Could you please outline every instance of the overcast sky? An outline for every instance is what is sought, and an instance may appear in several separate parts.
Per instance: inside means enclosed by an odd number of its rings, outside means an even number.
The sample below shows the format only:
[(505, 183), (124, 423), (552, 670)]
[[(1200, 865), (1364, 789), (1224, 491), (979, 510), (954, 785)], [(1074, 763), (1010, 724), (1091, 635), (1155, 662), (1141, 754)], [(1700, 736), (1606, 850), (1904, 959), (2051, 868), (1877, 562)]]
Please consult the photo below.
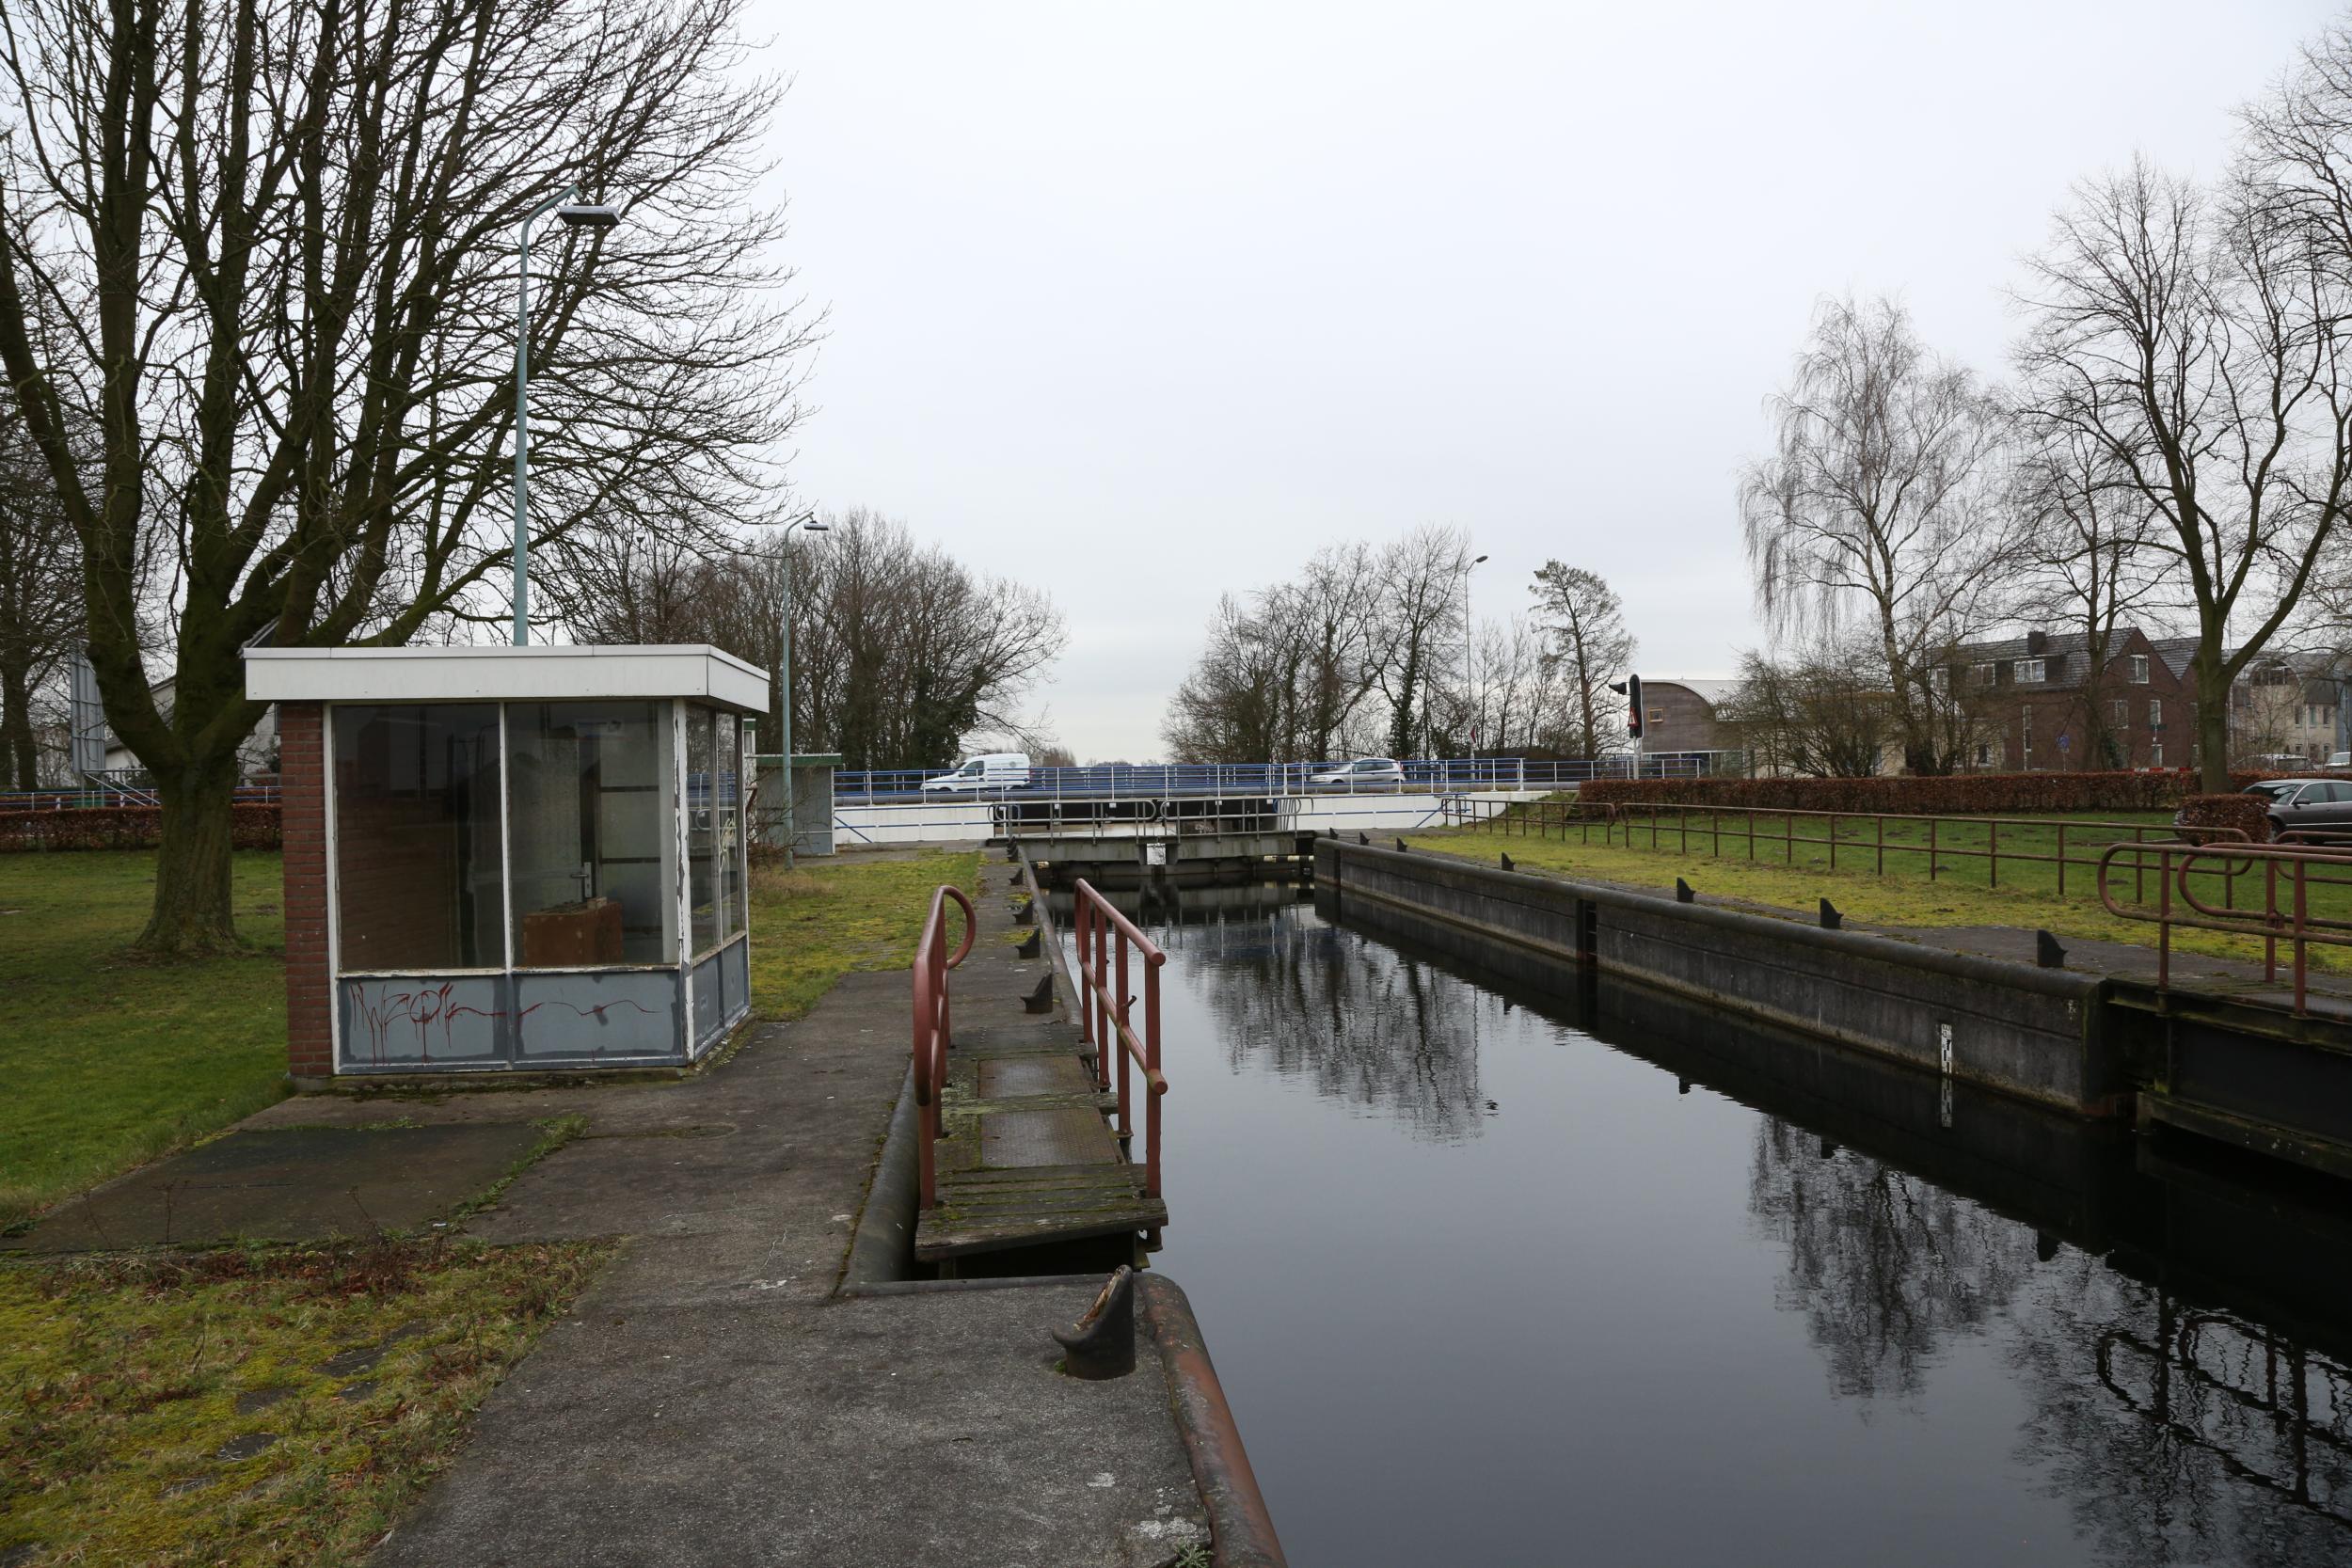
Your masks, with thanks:
[(1997, 374), (2014, 328), (2005, 292), (2073, 180), (2142, 151), (2196, 173), (2222, 164), (2234, 106), (2261, 90), (2339, 7), (2312, 0), (2034, 0), (2030, 3), (1420, 6), (755, 5), (751, 24), (793, 79), (774, 136), (803, 288), (831, 317), (794, 476), (808, 501), (879, 509), (981, 569), (1041, 586), (1068, 616), (1071, 644), (1038, 701), (1081, 760), (1156, 757), (1164, 703), (1191, 662), (1218, 594), (1278, 580), (1326, 542), (1390, 538), (1424, 520), (1464, 524), (1491, 559), (1473, 578), (1480, 617), (1526, 605), (1529, 576), (1549, 556), (1601, 572), (1620, 592), (1649, 675), (1724, 674), (1759, 637), (1738, 541), (1735, 473), (1769, 438), (1763, 410), (1825, 292), (1899, 290), (1933, 343)]

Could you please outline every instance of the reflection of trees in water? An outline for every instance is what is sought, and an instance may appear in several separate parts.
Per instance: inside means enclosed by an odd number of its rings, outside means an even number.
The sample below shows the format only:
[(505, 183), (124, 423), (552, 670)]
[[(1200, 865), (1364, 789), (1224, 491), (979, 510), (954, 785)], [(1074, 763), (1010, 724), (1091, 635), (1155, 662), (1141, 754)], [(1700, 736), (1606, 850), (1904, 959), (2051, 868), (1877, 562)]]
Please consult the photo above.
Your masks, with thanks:
[(1750, 1210), (1764, 1228), (1790, 1249), (1779, 1305), (1804, 1313), (1839, 1394), (1867, 1398), (1885, 1394), (1907, 1400), (1918, 1392), (1923, 1372), (1953, 1335), (1978, 1333), (2004, 1310), (2035, 1260), (2033, 1235), (1929, 1181), (1852, 1151), (1831, 1151), (1818, 1137), (1774, 1117), (1759, 1118), (1752, 1170)]
[(2038, 1282), (2024, 1307), (2010, 1360), (2022, 1375), (2033, 1408), (2021, 1436), (2020, 1458), (2039, 1471), (2049, 1493), (2067, 1499), (2080, 1527), (2113, 1562), (2314, 1564), (2352, 1561), (2352, 1371), (2235, 1314), (2201, 1309), (2084, 1254), (2069, 1251)]
[(1482, 1011), (1498, 1004), (1481, 989), (1361, 937), (1284, 912), (1268, 919), (1184, 927), (1184, 980), (1217, 1020), (1230, 1067), (1253, 1066), (1310, 1081), (1321, 1096), (1360, 1103), (1400, 1121), (1418, 1136), (1451, 1142), (1477, 1135), (1486, 1105), (1479, 1089), (1477, 1042)]
[(2352, 1371), (2235, 1315), (2196, 1308), (2074, 1248), (2039, 1248), (2034, 1231), (1865, 1154), (1828, 1150), (1816, 1135), (1770, 1117), (1759, 1122), (1752, 1168), (1750, 1212), (1789, 1250), (1779, 1304), (1804, 1314), (1840, 1395), (1915, 1402), (1938, 1356), (1963, 1335), (1998, 1338), (2027, 1408), (2017, 1455), (2046, 1493), (2068, 1502), (2079, 1530), (2102, 1560), (2121, 1564), (2255, 1563), (2298, 1565), (2352, 1560)]

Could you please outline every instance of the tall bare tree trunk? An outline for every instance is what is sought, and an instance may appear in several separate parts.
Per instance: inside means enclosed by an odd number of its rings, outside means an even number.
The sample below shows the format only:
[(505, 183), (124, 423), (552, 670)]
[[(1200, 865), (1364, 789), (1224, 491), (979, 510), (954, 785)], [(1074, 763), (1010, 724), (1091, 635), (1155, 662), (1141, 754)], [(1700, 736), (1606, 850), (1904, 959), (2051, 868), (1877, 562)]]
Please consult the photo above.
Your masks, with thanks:
[(156, 890), (150, 920), (137, 943), (139, 951), (157, 958), (187, 957), (235, 946), (230, 900), (234, 793), (237, 781), (237, 760), (233, 746), (226, 759), (213, 758), (158, 771), (154, 775), (161, 805), (161, 849), (158, 856)]
[(38, 753), (30, 715), (30, 673), (13, 661), (0, 671), (0, 763), (7, 763), (7, 776), (16, 788), (30, 790), (38, 786)]

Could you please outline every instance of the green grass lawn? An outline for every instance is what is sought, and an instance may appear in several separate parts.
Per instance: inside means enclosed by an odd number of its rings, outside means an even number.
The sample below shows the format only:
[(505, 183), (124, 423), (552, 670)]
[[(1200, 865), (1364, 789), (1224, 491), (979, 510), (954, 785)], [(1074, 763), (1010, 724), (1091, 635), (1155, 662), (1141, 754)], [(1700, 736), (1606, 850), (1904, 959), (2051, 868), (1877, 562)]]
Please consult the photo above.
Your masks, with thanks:
[(233, 857), (235, 919), (252, 953), (163, 968), (129, 961), (121, 954), (147, 920), (156, 859), (151, 851), (0, 854), (0, 1224), (217, 1129), (275, 1101), (286, 1091), (280, 862), (276, 853), (242, 852)]
[[(9, 1224), (97, 1181), (222, 1129), (286, 1093), (280, 864), (275, 853), (239, 853), (234, 861), (236, 925), (254, 951), (186, 965), (151, 967), (121, 957), (144, 923), (151, 897), (154, 857), (150, 851), (0, 855), (0, 1225)], [(979, 855), (931, 852), (892, 861), (848, 856), (790, 874), (762, 867), (754, 873), (751, 974), (755, 1006), (764, 1017), (801, 1015), (846, 972), (906, 964), (932, 888), (943, 881), (975, 886)]]
[[(793, 872), (775, 866), (755, 866), (752, 875), (751, 988), (754, 1006), (763, 1018), (800, 1017), (845, 973), (907, 966), (934, 889), (945, 882), (972, 893), (977, 887), (979, 852), (922, 851), (906, 858), (882, 860), (861, 855), (803, 860)], [(960, 913), (950, 911), (951, 935), (961, 940)]]
[[(1933, 927), (1993, 925), (2046, 928), (2059, 936), (2154, 945), (2156, 926), (2108, 914), (2097, 897), (2095, 863), (2103, 847), (2142, 830), (2152, 842), (2169, 835), (2169, 813), (1939, 822), (1933, 830), (1933, 877), (1928, 824), (1841, 817), (1833, 843), (1829, 820), (1771, 813), (1744, 814), (1677, 813), (1617, 823), (1551, 820), (1541, 837), (1521, 820), (1411, 835), (1416, 846), (1491, 863), (1502, 852), (1530, 868), (1667, 889), (1680, 876), (1702, 892), (1804, 911), (1824, 895), (1853, 919), (1868, 924)], [(2264, 893), (2256, 878), (2193, 877), (2198, 895), (2215, 904), (2261, 907)], [(2260, 960), (2260, 942), (2176, 927), (2173, 942), (2185, 950)], [(2352, 918), (2352, 881), (2314, 890), (2312, 912)], [(2352, 948), (2312, 946), (2316, 966), (2352, 970)], [(2120, 903), (2140, 891), (2153, 902), (2158, 881), (2153, 871), (2139, 889), (2126, 874), (2113, 879)], [(2062, 821), (2067, 865), (2062, 895), (2057, 863)]]
[(469, 1414), (583, 1287), (611, 1247), (593, 1243), (488, 1248), (459, 1243), (389, 1239), (345, 1248), (227, 1249), (187, 1257), (118, 1256), (0, 1268), (0, 1562), (146, 1564), (158, 1568), (357, 1563), (456, 1450)]

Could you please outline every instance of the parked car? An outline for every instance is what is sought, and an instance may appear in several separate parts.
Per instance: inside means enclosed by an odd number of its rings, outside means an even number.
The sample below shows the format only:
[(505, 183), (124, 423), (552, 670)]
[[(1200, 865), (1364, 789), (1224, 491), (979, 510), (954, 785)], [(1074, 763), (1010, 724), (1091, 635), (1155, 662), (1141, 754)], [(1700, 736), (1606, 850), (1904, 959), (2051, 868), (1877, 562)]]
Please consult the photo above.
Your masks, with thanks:
[(2332, 768), (2352, 768), (2352, 751), (2340, 751), (2331, 754), (2327, 765)]
[(2352, 782), (2315, 779), (2304, 780), (2290, 779), (2260, 782), (2248, 786), (2245, 794), (2269, 797), (2268, 812), (2274, 834), (2298, 830), (2352, 834)]
[(966, 759), (955, 770), (925, 780), (920, 788), (925, 792), (987, 792), (1025, 788), (1030, 783), (1031, 759), (1026, 752), (983, 753)]
[(1402, 787), (1406, 781), (1404, 769), (1399, 762), (1391, 758), (1361, 757), (1339, 768), (1309, 776), (1309, 784), (1316, 786), (1343, 786), (1352, 789), (1385, 787)]

